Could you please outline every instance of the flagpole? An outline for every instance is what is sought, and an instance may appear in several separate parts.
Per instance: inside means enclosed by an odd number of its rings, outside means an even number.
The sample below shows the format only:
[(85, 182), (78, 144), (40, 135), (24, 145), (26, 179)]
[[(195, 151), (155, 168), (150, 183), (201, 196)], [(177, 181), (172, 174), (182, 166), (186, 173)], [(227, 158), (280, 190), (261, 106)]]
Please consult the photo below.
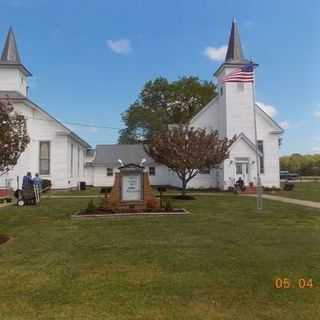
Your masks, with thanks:
[(262, 189), (261, 183), (260, 168), (260, 158), (258, 152), (258, 145), (257, 130), (256, 111), (256, 106), (255, 87), (255, 73), (254, 71), (254, 76), (252, 89), (253, 101), (254, 123), (254, 133), (255, 137), (256, 153), (257, 176), (256, 196), (257, 206), (257, 210), (259, 211), (263, 209)]

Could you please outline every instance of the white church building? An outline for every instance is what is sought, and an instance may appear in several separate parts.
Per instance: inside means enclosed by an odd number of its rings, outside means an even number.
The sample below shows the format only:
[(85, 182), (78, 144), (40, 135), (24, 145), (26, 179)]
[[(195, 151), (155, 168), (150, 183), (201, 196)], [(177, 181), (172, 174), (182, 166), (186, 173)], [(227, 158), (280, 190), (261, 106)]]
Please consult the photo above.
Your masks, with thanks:
[[(180, 187), (181, 183), (177, 176), (166, 167), (156, 163), (146, 155), (141, 145), (98, 145), (95, 149), (91, 149), (90, 145), (28, 98), (27, 79), (31, 74), (22, 63), (18, 52), (14, 34), (10, 28), (0, 62), (0, 98), (9, 97), (17, 112), (21, 113), (26, 116), (28, 133), (31, 139), (31, 143), (21, 157), (15, 168), (0, 178), (0, 186), (9, 182), (15, 189), (18, 176), (20, 181), (27, 171), (34, 173), (38, 172), (43, 177), (52, 181), (53, 188), (61, 189), (75, 187), (83, 180), (86, 184), (100, 187), (113, 185), (114, 175), (119, 166), (118, 158), (125, 163), (140, 162), (142, 158), (146, 159), (145, 166), (149, 173), (152, 185), (168, 185)], [(231, 148), (229, 158), (222, 163), (220, 167), (201, 172), (193, 179), (189, 183), (188, 187), (199, 188), (212, 188), (227, 189), (234, 185), (235, 181), (240, 177), (244, 180), (246, 185), (250, 183), (257, 184), (257, 169), (259, 169), (262, 185), (269, 187), (280, 187), (279, 166), (279, 152), (281, 137), (283, 129), (255, 103), (254, 90), (254, 83), (250, 82), (242, 83), (221, 81), (225, 76), (249, 63), (244, 57), (241, 45), (237, 24), (233, 21), (225, 60), (215, 73), (218, 83), (218, 95), (190, 120), (190, 126), (218, 130), (220, 136), (230, 138), (236, 135), (237, 139)], [(257, 140), (255, 134), (255, 117), (257, 130)]]
[(18, 50), (13, 30), (10, 28), (0, 60), (0, 99), (9, 100), (16, 112), (25, 116), (27, 124), (27, 131), (30, 138), (30, 142), (26, 150), (20, 157), (16, 166), (10, 171), (0, 177), (0, 187), (8, 185), (15, 189), (21, 186), (23, 176), (29, 171), (33, 174), (39, 173), (42, 178), (51, 180), (53, 188), (67, 188), (76, 187), (80, 181), (84, 181), (84, 166), (87, 150), (91, 148), (89, 144), (83, 140), (73, 132), (49, 114), (41, 107), (28, 98), (28, 79), (31, 75), (30, 71), (23, 65)]

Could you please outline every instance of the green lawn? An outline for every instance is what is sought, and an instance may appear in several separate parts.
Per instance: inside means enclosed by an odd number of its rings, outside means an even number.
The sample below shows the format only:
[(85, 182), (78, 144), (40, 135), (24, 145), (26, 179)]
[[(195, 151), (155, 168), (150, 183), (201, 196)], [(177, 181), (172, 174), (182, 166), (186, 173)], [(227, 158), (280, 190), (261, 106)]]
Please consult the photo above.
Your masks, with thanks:
[(73, 190), (52, 190), (46, 193), (46, 195), (61, 196), (77, 196), (81, 195), (82, 196), (95, 195), (99, 195), (101, 194), (100, 191), (101, 188), (97, 187), (87, 187), (85, 191)]
[[(0, 233), (10, 234), (14, 239), (0, 247), (0, 320), (66, 319), (163, 320), (263, 319), (318, 319), (320, 312), (320, 211), (271, 201), (265, 201), (265, 210), (257, 215), (255, 211), (255, 199), (241, 197), (233, 195), (200, 196), (194, 201), (175, 203), (192, 211), (189, 216), (142, 217), (117, 220), (81, 221), (70, 221), (70, 215), (87, 204), (88, 199), (45, 199), (40, 207), (10, 208), (0, 208)], [(316, 288), (275, 289), (273, 283), (276, 277), (289, 278), (295, 283), (301, 278), (312, 278)]]
[(281, 191), (274, 194), (279, 195), (286, 197), (287, 197), (304, 200), (315, 201), (320, 202), (320, 181), (318, 182), (301, 182), (295, 183), (295, 188), (291, 191)]

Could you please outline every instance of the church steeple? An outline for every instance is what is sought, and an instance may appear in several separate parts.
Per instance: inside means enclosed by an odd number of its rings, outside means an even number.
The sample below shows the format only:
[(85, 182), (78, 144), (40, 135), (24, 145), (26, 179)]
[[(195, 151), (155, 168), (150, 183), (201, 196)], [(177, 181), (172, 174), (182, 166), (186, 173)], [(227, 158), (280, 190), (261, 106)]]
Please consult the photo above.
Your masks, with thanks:
[(240, 37), (236, 20), (233, 18), (231, 31), (230, 34), (227, 52), (226, 54), (225, 61), (227, 63), (245, 63), (246, 61), (244, 58), (243, 52), (241, 44)]
[(16, 64), (21, 64), (21, 61), (16, 42), (15, 36), (12, 27), (10, 27), (9, 32), (8, 32), (4, 48), (1, 57), (1, 61)]
[(3, 50), (1, 56), (0, 63), (0, 67), (11, 68), (17, 68), (26, 76), (31, 76), (31, 74), (29, 71), (22, 63), (18, 49), (14, 33), (12, 27), (10, 27), (8, 32)]

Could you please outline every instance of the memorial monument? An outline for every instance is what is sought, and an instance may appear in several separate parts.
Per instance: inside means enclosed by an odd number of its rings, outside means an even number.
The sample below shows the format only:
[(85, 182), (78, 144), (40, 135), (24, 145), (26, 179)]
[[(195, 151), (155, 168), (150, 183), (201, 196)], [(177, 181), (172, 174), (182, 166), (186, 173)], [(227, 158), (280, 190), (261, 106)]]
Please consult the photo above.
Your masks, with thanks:
[(115, 175), (115, 179), (113, 187), (110, 193), (105, 195), (104, 208), (113, 210), (114, 212), (119, 211), (123, 212), (127, 210), (128, 212), (133, 211), (137, 212), (155, 209), (160, 209), (160, 200), (154, 196), (153, 191), (150, 185), (148, 173), (144, 171), (144, 167), (140, 165), (130, 163), (119, 167), (119, 171)]

